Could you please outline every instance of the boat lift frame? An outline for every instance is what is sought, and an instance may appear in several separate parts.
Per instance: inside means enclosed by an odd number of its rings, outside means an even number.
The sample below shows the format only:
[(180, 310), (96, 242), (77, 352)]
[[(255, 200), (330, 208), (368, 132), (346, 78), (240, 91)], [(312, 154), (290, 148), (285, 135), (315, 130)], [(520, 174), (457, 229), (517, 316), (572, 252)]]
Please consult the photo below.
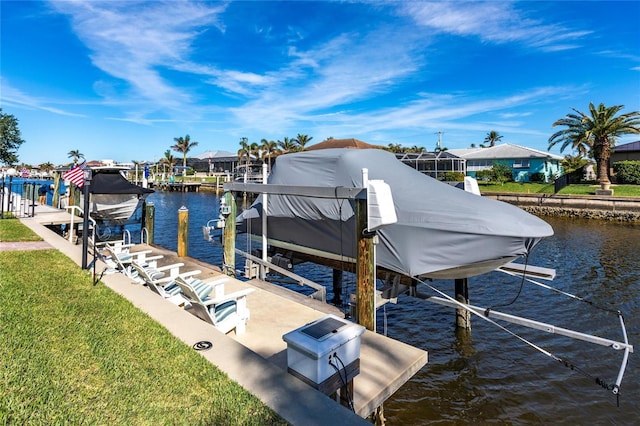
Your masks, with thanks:
[(224, 192), (231, 192), (231, 191), (262, 194), (263, 198), (262, 207), (262, 249), (261, 274), (262, 279), (266, 278), (267, 252), (268, 239), (267, 241), (268, 194), (304, 197), (353, 200), (355, 204), (356, 231), (357, 239), (356, 245), (357, 249), (356, 276), (357, 283), (356, 290), (357, 309), (356, 316), (357, 322), (370, 330), (375, 331), (376, 323), (376, 271), (375, 244), (377, 237), (376, 232), (370, 232), (368, 228), (368, 207), (367, 203), (368, 191), (368, 172), (366, 168), (362, 169), (362, 187), (334, 187), (283, 185), (267, 184), (267, 167), (263, 164), (263, 183), (230, 182), (223, 185)]

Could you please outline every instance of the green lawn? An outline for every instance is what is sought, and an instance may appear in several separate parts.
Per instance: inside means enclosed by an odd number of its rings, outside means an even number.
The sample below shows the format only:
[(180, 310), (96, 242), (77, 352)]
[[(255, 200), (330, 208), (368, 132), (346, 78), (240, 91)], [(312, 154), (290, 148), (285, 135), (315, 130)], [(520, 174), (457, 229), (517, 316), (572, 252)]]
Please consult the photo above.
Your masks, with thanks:
[[(93, 286), (92, 277), (57, 250), (0, 251), (0, 424), (113, 424), (118, 425), (213, 424), (269, 425), (286, 423), (283, 419), (198, 354), (129, 302), (100, 283)], [(5, 236), (5, 221), (0, 221), (3, 231)]]
[(18, 219), (12, 218), (8, 219), (4, 219), (0, 220), (0, 242), (30, 241), (41, 241), (42, 239), (30, 229), (22, 224)]
[[(508, 182), (503, 185), (498, 183), (492, 184), (479, 183), (479, 188), (482, 193), (502, 192), (509, 193), (553, 194), (554, 194), (554, 184), (532, 183), (526, 183)], [(600, 184), (572, 184), (562, 189), (558, 194), (567, 195), (595, 195), (595, 191), (600, 188)], [(614, 196), (629, 196), (640, 197), (640, 185), (612, 185), (611, 187), (614, 191)]]

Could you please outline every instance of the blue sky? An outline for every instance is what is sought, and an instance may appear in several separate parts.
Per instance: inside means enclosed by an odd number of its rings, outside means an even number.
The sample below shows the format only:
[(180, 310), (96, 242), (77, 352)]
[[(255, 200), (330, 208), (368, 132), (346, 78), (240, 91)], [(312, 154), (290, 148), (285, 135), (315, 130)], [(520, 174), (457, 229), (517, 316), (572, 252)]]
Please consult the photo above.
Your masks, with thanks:
[[(77, 149), (89, 160), (146, 161), (159, 160), (179, 135), (200, 143), (189, 154), (213, 150), (238, 151), (240, 138), (279, 140), (302, 133), (313, 137), (312, 144), (328, 138), (356, 138), (372, 143), (434, 148), (442, 131), (442, 145), (450, 149), (480, 144), (491, 129), (503, 135), (502, 141), (547, 150), (553, 122), (569, 113), (572, 107), (587, 112), (589, 102), (626, 106), (622, 112), (640, 111), (640, 1), (482, 2), (424, 2), (378, 1), (312, 2), (244, 1), (240, 2), (148, 1), (1, 1), (1, 108), (16, 117), (25, 142), (18, 152), (20, 162), (67, 164), (69, 151)], [(638, 139), (632, 136), (618, 140), (619, 144)]]

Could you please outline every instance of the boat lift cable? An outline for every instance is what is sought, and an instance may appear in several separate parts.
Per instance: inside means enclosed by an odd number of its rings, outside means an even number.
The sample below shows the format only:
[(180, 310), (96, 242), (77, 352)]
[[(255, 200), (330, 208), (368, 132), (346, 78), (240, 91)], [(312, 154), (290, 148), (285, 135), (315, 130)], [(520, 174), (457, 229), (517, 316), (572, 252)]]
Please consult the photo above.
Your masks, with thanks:
[[(622, 362), (615, 384), (610, 384), (603, 380), (588, 373), (584, 370), (568, 360), (557, 356), (514, 332), (493, 320), (487, 316), (487, 310), (475, 309), (468, 305), (460, 302), (425, 281), (415, 278), (418, 282), (423, 284), (444, 298), (448, 302), (447, 305), (452, 305), (466, 310), (495, 326), (552, 359), (594, 381), (598, 386), (611, 391), (616, 396), (618, 408), (619, 406), (619, 401), (620, 385), (627, 365), (628, 355), (632, 350), (632, 346), (628, 342), (626, 331), (622, 317), (620, 317), (624, 336), (624, 352)], [(623, 345), (617, 345), (614, 343), (610, 345), (613, 349), (621, 349)]]
[(525, 258), (524, 268), (522, 273), (522, 277), (518, 291), (514, 298), (508, 303), (491, 306), (487, 308), (485, 312), (485, 316), (488, 316), (490, 311), (494, 308), (497, 307), (504, 307), (509, 306), (516, 302), (520, 295), (524, 286), (526, 275), (528, 263), (528, 255), (526, 255)]
[[(533, 284), (541, 287), (584, 303), (586, 303), (598, 309), (609, 312), (614, 313), (617, 315), (623, 315), (619, 310), (613, 309), (594, 303), (594, 302), (579, 296), (569, 293), (563, 291), (556, 288), (534, 280), (529, 278), (525, 277), (523, 272), (523, 279)], [(516, 273), (501, 269), (497, 270), (511, 276), (517, 276), (522, 274)]]

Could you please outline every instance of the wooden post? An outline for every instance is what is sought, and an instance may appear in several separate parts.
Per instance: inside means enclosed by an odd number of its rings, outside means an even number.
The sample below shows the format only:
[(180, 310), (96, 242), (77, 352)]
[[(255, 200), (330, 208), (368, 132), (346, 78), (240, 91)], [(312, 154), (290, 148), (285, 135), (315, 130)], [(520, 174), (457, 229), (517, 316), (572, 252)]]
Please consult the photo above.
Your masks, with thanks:
[[(468, 278), (464, 278), (462, 279), (455, 279), (455, 298), (459, 303), (469, 304)], [(470, 311), (462, 308), (456, 308), (456, 327), (469, 330), (471, 329)]]
[(229, 213), (225, 219), (225, 223), (223, 243), (223, 272), (229, 275), (235, 275), (235, 251), (236, 229), (236, 201), (231, 191), (224, 193), (224, 200), (226, 205), (229, 206)]
[(52, 199), (52, 207), (57, 208), (59, 208), (60, 190), (60, 173), (58, 172), (54, 172), (54, 187)]
[(189, 214), (188, 209), (183, 205), (178, 211), (178, 228), (177, 251), (177, 257), (187, 257), (188, 230), (188, 218)]
[(154, 242), (155, 213), (155, 205), (151, 202), (145, 202), (144, 228), (147, 230), (147, 244), (153, 244)]
[(357, 254), (356, 267), (357, 289), (356, 293), (357, 307), (357, 322), (362, 325), (367, 329), (375, 332), (375, 270), (374, 247), (372, 236), (368, 236), (365, 232), (367, 228), (367, 199), (355, 199), (356, 213)]

